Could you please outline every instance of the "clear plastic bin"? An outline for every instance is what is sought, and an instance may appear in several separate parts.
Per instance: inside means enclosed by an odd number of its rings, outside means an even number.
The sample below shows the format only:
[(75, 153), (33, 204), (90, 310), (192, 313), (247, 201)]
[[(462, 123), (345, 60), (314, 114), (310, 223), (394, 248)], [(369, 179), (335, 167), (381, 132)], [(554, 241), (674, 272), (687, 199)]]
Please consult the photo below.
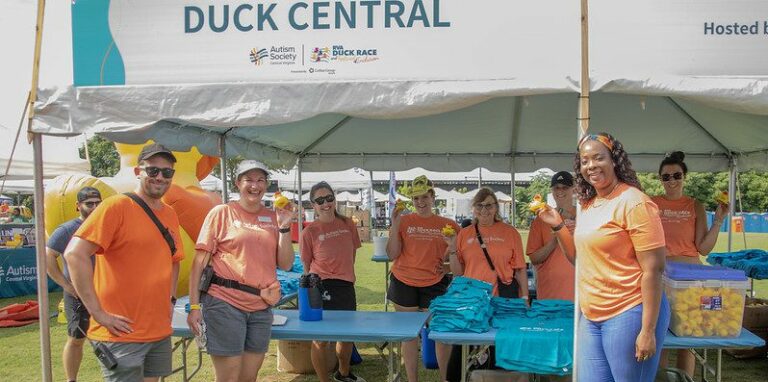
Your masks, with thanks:
[[(663, 277), (664, 286), (671, 308), (670, 330), (677, 336), (731, 338), (739, 336), (741, 332), (746, 292), (749, 284), (743, 272), (720, 267), (701, 266), (697, 265), (693, 267), (689, 264), (681, 267), (667, 263), (668, 267), (673, 267)], [(701, 280), (679, 280), (685, 278), (706, 278)]]

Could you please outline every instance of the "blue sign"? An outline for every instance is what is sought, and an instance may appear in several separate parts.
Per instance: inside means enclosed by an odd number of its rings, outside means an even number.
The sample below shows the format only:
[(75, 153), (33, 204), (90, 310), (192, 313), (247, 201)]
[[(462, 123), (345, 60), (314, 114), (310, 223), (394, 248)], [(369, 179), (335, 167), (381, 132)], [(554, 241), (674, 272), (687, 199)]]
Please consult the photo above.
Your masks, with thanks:
[[(37, 273), (35, 253), (35, 247), (23, 247), (14, 249), (0, 249), (0, 298), (5, 298), (28, 295), (37, 295)], [(49, 292), (61, 290), (59, 286), (48, 277), (48, 288)]]

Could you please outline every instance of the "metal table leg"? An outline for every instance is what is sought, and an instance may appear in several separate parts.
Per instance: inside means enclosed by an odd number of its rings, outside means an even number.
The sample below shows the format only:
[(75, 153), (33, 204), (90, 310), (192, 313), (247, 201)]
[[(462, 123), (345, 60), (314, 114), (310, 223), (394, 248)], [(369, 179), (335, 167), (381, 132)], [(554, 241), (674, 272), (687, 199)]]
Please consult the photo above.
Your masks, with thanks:
[(468, 369), (467, 371), (468, 357), (468, 351), (469, 353), (468, 345), (463, 344), (462, 346), (461, 344), (461, 382), (465, 382), (467, 381), (467, 377)]
[(389, 304), (388, 295), (389, 275), (389, 261), (385, 261), (385, 281), (384, 302), (384, 307), (386, 313), (388, 310), (388, 302)]

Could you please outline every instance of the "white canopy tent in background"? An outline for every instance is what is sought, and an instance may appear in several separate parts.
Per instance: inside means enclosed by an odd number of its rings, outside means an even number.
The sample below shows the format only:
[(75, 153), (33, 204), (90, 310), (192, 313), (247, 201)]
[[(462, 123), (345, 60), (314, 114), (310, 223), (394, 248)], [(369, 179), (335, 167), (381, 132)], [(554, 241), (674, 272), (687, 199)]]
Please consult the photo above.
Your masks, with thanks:
[[(356, 167), (372, 170), (404, 170), (416, 167), (445, 171), (465, 171), (477, 168), (513, 173), (541, 168), (572, 168), (575, 148), (577, 109), (580, 81), (579, 2), (564, 0), (527, 1), (481, 0), (470, 2), (426, 0), (420, 14), (411, 2), (408, 23), (372, 13), (371, 24), (319, 19), (309, 26), (312, 15), (293, 18), (284, 2), (274, 14), (280, 30), (259, 30), (259, 43), (253, 43), (253, 34), (232, 28), (221, 33), (212, 32), (175, 2), (112, 0), (108, 8), (85, 1), (74, 3), (74, 81), (39, 90), (31, 132), (50, 135), (100, 134), (117, 142), (138, 143), (153, 139), (179, 151), (195, 146), (208, 155), (240, 154), (285, 169), (298, 164), (298, 185), (303, 171), (339, 170)], [(590, 6), (588, 83), (590, 130), (614, 133), (624, 144), (637, 170), (655, 171), (663, 153), (683, 148), (690, 168), (699, 171), (731, 170), (731, 197), (737, 167), (768, 169), (768, 56), (763, 36), (717, 34), (717, 26), (737, 22), (751, 25), (768, 12), (768, 3), (760, 0), (650, 1), (634, 3), (592, 0)], [(52, 3), (50, 8), (68, 13), (65, 2)], [(351, 1), (340, 1), (335, 6), (350, 7)], [(327, 22), (328, 30), (313, 32)], [(45, 35), (69, 35), (63, 30)]]
[[(32, 58), (35, 38), (35, 26), (34, 22), (35, 8), (33, 2), (22, 0), (11, 0), (3, 3), (3, 11), (0, 15), (0, 35), (6, 36), (0, 40), (0, 51), (4, 52), (0, 74), (0, 142), (0, 180), (32, 180), (34, 169), (32, 145), (27, 141), (26, 129), (21, 130), (7, 177), (5, 174), (11, 155), (25, 103), (30, 87)], [(82, 137), (68, 138), (49, 137), (43, 155), (43, 177), (49, 178), (68, 173), (87, 173), (91, 170), (88, 162), (79, 158), (77, 147), (85, 142)], [(51, 50), (49, 61), (41, 75), (52, 83), (58, 83), (63, 80), (71, 80), (71, 54), (68, 50), (71, 43)], [(52, 24), (62, 29), (68, 25), (68, 20), (61, 18)], [(15, 192), (20, 189), (27, 191), (20, 184), (10, 190), (7, 181), (3, 191)], [(69, 77), (61, 74), (69, 72)]]

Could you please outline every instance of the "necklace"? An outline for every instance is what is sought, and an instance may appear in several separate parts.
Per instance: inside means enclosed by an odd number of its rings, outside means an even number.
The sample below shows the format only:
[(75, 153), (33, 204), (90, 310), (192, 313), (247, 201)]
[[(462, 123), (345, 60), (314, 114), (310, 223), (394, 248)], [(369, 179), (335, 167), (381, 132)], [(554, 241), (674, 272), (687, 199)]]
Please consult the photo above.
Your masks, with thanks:
[(592, 203), (592, 207), (599, 207), (605, 204), (610, 198), (617, 188), (620, 183), (621, 182), (617, 182), (613, 187), (610, 192), (603, 197), (603, 196), (596, 195)]

